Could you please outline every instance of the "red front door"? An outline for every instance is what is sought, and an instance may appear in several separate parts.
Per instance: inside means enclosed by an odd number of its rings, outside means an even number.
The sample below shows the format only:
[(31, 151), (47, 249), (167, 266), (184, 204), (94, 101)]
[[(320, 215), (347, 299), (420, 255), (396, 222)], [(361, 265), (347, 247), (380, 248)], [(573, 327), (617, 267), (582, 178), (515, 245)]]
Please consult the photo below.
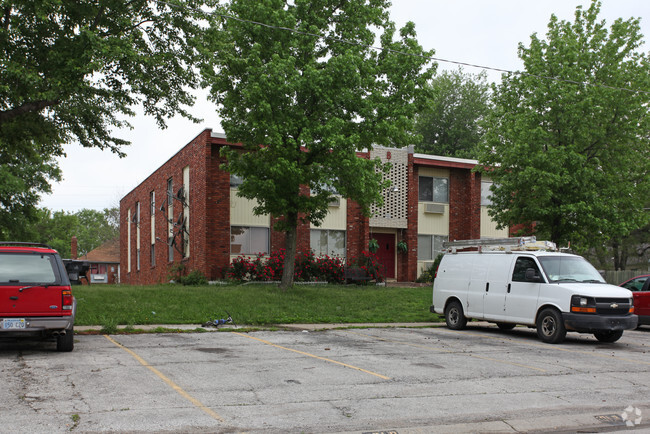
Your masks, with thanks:
[(374, 238), (378, 241), (379, 247), (376, 253), (378, 260), (384, 267), (384, 274), (386, 278), (395, 278), (395, 234), (372, 234), (370, 238)]

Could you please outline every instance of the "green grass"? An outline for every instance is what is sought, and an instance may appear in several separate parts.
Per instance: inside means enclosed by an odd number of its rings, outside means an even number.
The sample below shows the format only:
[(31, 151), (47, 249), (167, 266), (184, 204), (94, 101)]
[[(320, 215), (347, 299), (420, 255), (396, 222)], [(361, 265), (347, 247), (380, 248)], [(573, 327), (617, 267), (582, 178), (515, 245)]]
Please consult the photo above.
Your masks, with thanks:
[(78, 303), (75, 325), (102, 325), (110, 329), (118, 325), (169, 324), (200, 324), (212, 319), (227, 317), (227, 310), (238, 325), (265, 325), (287, 323), (308, 323), (417, 322), (438, 321), (438, 316), (429, 312), (431, 301), (431, 287), (412, 288), (344, 285), (297, 285), (285, 292), (272, 285), (217, 285), (196, 287), (168, 285), (142, 286), (110, 285), (74, 286), (73, 291)]

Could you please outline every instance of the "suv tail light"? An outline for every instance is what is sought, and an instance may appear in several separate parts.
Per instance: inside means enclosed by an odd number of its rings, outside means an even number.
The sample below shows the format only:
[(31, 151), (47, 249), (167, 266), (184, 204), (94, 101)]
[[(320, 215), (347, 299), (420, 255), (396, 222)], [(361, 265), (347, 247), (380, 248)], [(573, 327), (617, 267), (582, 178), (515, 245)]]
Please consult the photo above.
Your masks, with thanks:
[(62, 293), (62, 309), (65, 310), (72, 310), (73, 300), (73, 298), (71, 290), (63, 290)]

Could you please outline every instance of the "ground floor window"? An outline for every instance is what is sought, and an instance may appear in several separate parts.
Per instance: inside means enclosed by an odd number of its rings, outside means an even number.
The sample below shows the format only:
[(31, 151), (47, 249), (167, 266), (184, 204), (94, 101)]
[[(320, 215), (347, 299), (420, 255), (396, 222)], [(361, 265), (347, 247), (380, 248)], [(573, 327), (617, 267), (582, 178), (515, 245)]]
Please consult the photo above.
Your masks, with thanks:
[(422, 261), (433, 260), (439, 255), (437, 254), (443, 253), (443, 242), (448, 241), (448, 236), (444, 235), (418, 235), (418, 260)]
[(256, 254), (261, 253), (266, 255), (269, 251), (269, 229), (265, 227), (254, 227), (232, 226), (231, 229), (231, 254), (235, 255), (244, 254)]
[(345, 231), (337, 230), (328, 230), (312, 229), (310, 233), (310, 247), (313, 251), (315, 255), (319, 256), (326, 255), (344, 258), (346, 253), (345, 238)]

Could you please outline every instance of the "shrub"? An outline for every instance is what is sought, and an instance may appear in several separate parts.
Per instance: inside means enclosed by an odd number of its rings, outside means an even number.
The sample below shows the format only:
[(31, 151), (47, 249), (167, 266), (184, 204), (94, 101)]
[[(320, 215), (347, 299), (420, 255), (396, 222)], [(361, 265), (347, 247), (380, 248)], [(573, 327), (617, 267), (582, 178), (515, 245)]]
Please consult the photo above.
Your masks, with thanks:
[(384, 281), (384, 273), (383, 266), (380, 262), (379, 264), (376, 254), (369, 252), (363, 251), (360, 256), (356, 258), (352, 258), (348, 263), (348, 267), (357, 267), (365, 271), (369, 277), (379, 283)]
[[(228, 279), (239, 281), (276, 281), (282, 278), (286, 250), (281, 249), (271, 253), (267, 258), (260, 254), (253, 258), (249, 256), (239, 256), (234, 259), (226, 275)], [(342, 259), (328, 256), (316, 257), (311, 250), (309, 252), (297, 254), (295, 261), (294, 276), (295, 281), (303, 281), (307, 282), (316, 281), (335, 283), (344, 283), (344, 263)]]
[(180, 278), (180, 283), (184, 285), (190, 285), (194, 286), (203, 285), (207, 285), (208, 281), (204, 274), (197, 270), (193, 270), (185, 276)]
[(439, 254), (435, 259), (431, 266), (424, 270), (421, 274), (417, 279), (416, 282), (421, 283), (433, 283), (435, 278), (436, 273), (442, 259), (443, 254)]

